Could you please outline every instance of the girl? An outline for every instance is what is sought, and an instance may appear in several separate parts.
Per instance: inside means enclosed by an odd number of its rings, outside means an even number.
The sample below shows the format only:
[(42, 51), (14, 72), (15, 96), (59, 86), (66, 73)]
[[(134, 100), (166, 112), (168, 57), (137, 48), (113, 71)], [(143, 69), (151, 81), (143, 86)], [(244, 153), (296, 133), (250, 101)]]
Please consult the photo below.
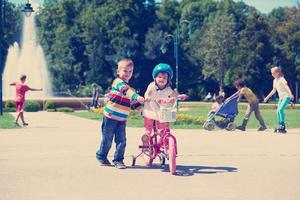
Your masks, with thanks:
[(169, 128), (169, 123), (165, 122), (163, 123), (159, 122), (159, 106), (156, 102), (157, 99), (171, 98), (175, 99), (177, 97), (184, 100), (188, 97), (185, 95), (179, 95), (177, 96), (177, 92), (170, 87), (173, 74), (172, 68), (167, 64), (161, 63), (156, 65), (154, 69), (152, 74), (154, 81), (148, 85), (148, 87), (145, 93), (145, 102), (143, 114), (144, 116), (144, 126), (147, 133), (151, 133), (154, 125), (159, 129)]
[(27, 91), (41, 91), (44, 89), (37, 89), (31, 88), (27, 85), (25, 83), (27, 76), (25, 75), (21, 75), (20, 78), (20, 82), (15, 82), (10, 84), (10, 86), (15, 86), (16, 88), (16, 92), (15, 101), (16, 109), (18, 113), (17, 118), (16, 116), (15, 126), (19, 126), (18, 121), (20, 117), (21, 119), (23, 126), (28, 126), (28, 123), (25, 122), (24, 117), (23, 111), (25, 102), (25, 95)]
[(279, 100), (277, 110), (277, 114), (279, 126), (274, 132), (285, 133), (287, 132), (285, 128), (285, 115), (284, 110), (290, 102), (294, 100), (294, 97), (282, 73), (280, 68), (278, 67), (273, 67), (271, 70), (272, 75), (274, 78), (272, 91), (270, 92), (264, 100), (264, 102), (267, 102), (270, 97), (274, 95), (276, 91), (278, 92), (279, 96)]

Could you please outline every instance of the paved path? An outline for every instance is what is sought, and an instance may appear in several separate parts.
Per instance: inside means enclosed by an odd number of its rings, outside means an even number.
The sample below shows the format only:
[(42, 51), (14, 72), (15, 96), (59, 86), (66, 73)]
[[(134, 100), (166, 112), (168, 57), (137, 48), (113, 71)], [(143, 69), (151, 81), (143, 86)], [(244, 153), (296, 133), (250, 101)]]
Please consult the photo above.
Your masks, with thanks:
[[(112, 167), (102, 167), (98, 165), (94, 156), (100, 140), (100, 122), (78, 118), (61, 113), (52, 113), (40, 112), (38, 113), (25, 113), (30, 126), (26, 128), (15, 130), (0, 130), (0, 200), (94, 200), (98, 199), (125, 200), (137, 199), (142, 200), (154, 199), (197, 200), (299, 200), (300, 196), (300, 135), (299, 130), (292, 130), (286, 135), (279, 135), (268, 132), (261, 134), (251, 131), (246, 134), (217, 131), (209, 133), (201, 130), (174, 130), (179, 142), (178, 175), (174, 176), (155, 167), (150, 169), (144, 166), (141, 159), (136, 167), (125, 170), (118, 170)], [(128, 145), (125, 161), (129, 166), (131, 162), (130, 155), (138, 152), (137, 146), (142, 129), (134, 128), (128, 128)]]

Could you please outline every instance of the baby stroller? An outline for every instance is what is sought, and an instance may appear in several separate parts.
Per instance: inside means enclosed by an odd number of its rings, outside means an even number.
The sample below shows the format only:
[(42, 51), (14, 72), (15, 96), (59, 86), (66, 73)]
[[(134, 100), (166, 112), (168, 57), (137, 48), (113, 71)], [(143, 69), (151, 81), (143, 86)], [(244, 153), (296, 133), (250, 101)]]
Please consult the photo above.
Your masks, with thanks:
[(236, 127), (235, 123), (234, 122), (235, 117), (238, 115), (238, 102), (237, 102), (239, 95), (239, 93), (238, 93), (233, 96), (232, 96), (225, 100), (225, 102), (220, 106), (216, 112), (211, 112), (207, 120), (204, 124), (203, 128), (211, 132), (215, 127), (215, 125), (221, 129), (225, 129), (229, 131), (234, 131)]

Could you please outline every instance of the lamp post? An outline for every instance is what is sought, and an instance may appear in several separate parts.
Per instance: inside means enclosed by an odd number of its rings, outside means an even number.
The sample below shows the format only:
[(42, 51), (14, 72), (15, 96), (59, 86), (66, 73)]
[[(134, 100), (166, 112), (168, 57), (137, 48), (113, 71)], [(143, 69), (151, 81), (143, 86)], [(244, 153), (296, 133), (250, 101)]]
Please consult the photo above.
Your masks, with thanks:
[[(0, 0), (0, 116), (4, 115), (3, 114), (3, 80), (4, 62), (3, 46), (4, 40), (3, 42), (4, 26), (4, 1), (6, 0)], [(27, 4), (26, 2), (24, 9), (21, 11), (24, 12), (25, 16), (29, 17), (34, 10), (29, 2), (29, 0), (27, 0)]]
[[(162, 44), (160, 49), (163, 54), (166, 53), (167, 49), (166, 44), (167, 43), (169, 38), (173, 40), (174, 51), (175, 65), (175, 69), (176, 73), (175, 78), (176, 90), (179, 94), (179, 72), (178, 74), (179, 66), (179, 53), (180, 35), (180, 25), (184, 23), (188, 24), (189, 26), (189, 30), (188, 34), (190, 34), (191, 28), (190, 24), (191, 25), (190, 21), (186, 20), (183, 20), (179, 23), (178, 21), (174, 34), (169, 34), (165, 36), (163, 44)], [(178, 100), (176, 106), (178, 112), (179, 109)]]
[(3, 27), (4, 29), (3, 23), (4, 19), (3, 21), (3, 4), (4, 3), (3, 0), (0, 0), (0, 114), (2, 117), (3, 113), (3, 88), (2, 84), (3, 78), (2, 76), (4, 67), (3, 54), (3, 32), (4, 34)]

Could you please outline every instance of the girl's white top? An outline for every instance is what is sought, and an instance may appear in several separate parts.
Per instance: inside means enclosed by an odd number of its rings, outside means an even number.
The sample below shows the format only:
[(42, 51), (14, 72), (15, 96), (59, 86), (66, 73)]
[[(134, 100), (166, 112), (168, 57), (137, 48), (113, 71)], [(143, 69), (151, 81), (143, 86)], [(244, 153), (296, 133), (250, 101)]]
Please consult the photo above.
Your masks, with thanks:
[(279, 95), (280, 100), (281, 99), (287, 97), (289, 97), (288, 91), (285, 86), (286, 83), (287, 85), (287, 82), (284, 77), (282, 77), (278, 78), (276, 80), (276, 77), (273, 81), (273, 89), (274, 87), (277, 91)]
[(160, 108), (158, 104), (157, 104), (155, 100), (157, 99), (164, 98), (168, 98), (171, 94), (172, 96), (173, 90), (169, 86), (162, 90), (158, 89), (158, 88), (155, 83), (156, 82), (153, 82), (148, 85), (148, 87), (146, 93), (150, 91), (152, 91), (150, 96), (149, 96), (151, 100), (146, 102), (145, 103), (144, 105), (143, 116), (147, 118), (159, 121), (159, 112)]

